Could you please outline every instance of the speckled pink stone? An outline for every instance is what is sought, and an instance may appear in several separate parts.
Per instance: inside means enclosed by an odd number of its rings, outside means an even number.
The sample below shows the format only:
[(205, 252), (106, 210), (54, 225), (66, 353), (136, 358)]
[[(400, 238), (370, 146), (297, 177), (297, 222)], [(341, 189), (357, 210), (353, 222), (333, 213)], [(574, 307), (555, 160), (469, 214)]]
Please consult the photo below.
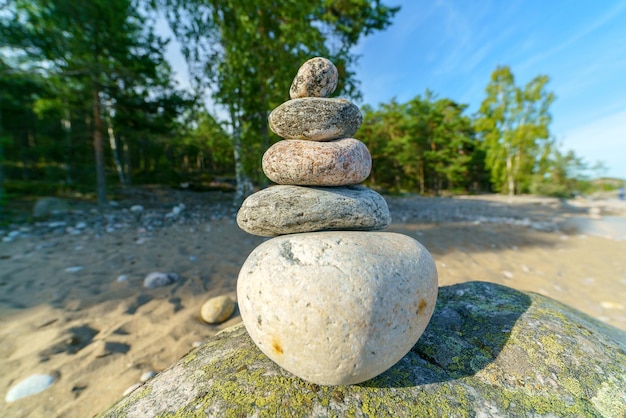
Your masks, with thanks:
[(277, 142), (265, 152), (262, 162), (264, 172), (270, 180), (278, 184), (289, 185), (340, 186), (358, 184), (365, 180), (370, 173), (372, 165), (371, 156), (365, 144), (355, 138), (347, 138), (326, 142), (318, 142), (303, 140), (286, 140)]
[(300, 68), (291, 85), (290, 92), (291, 99), (306, 97), (328, 97), (333, 93), (336, 88), (338, 80), (338, 71), (334, 64), (328, 59), (320, 57), (315, 57), (305, 62)]

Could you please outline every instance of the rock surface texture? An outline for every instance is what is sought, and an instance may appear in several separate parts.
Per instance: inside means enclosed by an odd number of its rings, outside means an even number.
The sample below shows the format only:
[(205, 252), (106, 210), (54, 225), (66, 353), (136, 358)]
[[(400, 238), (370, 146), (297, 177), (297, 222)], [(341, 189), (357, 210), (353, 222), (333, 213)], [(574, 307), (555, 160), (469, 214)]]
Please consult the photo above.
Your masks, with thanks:
[(254, 342), (271, 359), (296, 375), (307, 380), (327, 385), (351, 384), (365, 381), (387, 370), (407, 353), (425, 329), (434, 309), (437, 291), (437, 275), (434, 263), (427, 250), (415, 240), (405, 235), (385, 232), (353, 232), (341, 231), (286, 235), (268, 241), (257, 247), (242, 266), (237, 289), (242, 317)]
[(365, 145), (352, 137), (363, 121), (359, 108), (347, 100), (316, 97), (331, 94), (336, 84), (336, 69), (327, 59), (315, 58), (301, 66), (290, 91), (292, 98), (271, 112), (268, 125), (277, 134), (285, 139), (272, 146), (263, 156), (263, 170), (269, 178), (280, 184), (255, 193), (245, 200), (237, 215), (237, 223), (245, 231), (255, 235), (276, 237), (257, 247), (246, 260), (239, 274), (237, 291), (242, 319), (253, 340), (266, 355), (279, 365), (311, 383), (323, 385), (357, 384), (381, 374), (401, 359), (419, 338), (429, 321), (437, 298), (437, 270), (429, 252), (414, 239), (398, 234), (370, 232), (387, 227), (391, 221), (388, 207), (383, 197), (374, 191), (358, 184), (367, 178), (371, 170), (371, 156)]
[(329, 97), (334, 91), (337, 85), (338, 79), (338, 71), (336, 67), (330, 60), (320, 57), (315, 57), (305, 62), (300, 68), (290, 87), (290, 97), (293, 99), (305, 97)]
[(366, 146), (362, 142), (352, 138), (347, 138), (325, 142), (317, 142), (301, 140), (279, 141), (269, 148), (263, 156), (262, 165), (264, 172), (271, 181), (280, 184), (316, 186), (324, 185), (329, 186), (341, 186), (361, 183), (370, 175), (372, 163), (371, 156)]
[(252, 195), (245, 200), (237, 216), (238, 225), (248, 233), (261, 236), (270, 236), (327, 230), (379, 230), (387, 227), (391, 221), (389, 210), (383, 197), (374, 191), (363, 186), (329, 187), (310, 187), (278, 185), (260, 191)]
[(362, 122), (362, 114), (357, 106), (345, 99), (337, 99), (306, 97), (287, 101), (272, 111), (269, 116), (269, 127), (275, 133), (285, 139), (298, 139), (316, 141), (323, 141), (353, 137)]
[(103, 413), (100, 417), (193, 416), (312, 416), (399, 417), (464, 416), (500, 417), (505, 416), (569, 417), (573, 416), (622, 417), (626, 414), (626, 333), (596, 320), (555, 300), (533, 293), (524, 293), (499, 285), (481, 282), (471, 282), (441, 288), (432, 319), (419, 341), (400, 362), (378, 377), (357, 385), (343, 386), (320, 386), (300, 379), (276, 365), (258, 349), (243, 327), (237, 326), (223, 332), (170, 367)]

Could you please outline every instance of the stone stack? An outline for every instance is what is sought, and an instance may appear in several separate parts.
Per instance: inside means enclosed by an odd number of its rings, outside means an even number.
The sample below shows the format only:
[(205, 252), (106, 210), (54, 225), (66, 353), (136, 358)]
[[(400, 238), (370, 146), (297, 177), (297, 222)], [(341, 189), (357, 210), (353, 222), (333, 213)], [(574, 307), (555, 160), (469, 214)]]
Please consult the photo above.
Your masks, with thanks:
[(434, 310), (437, 294), (437, 271), (431, 256), (420, 243), (405, 235), (375, 231), (386, 228), (392, 221), (384, 197), (360, 184), (371, 172), (371, 156), (366, 146), (353, 137), (362, 122), (362, 115), (357, 106), (347, 100), (328, 98), (337, 86), (338, 72), (333, 63), (324, 58), (312, 58), (301, 67), (291, 86), (289, 100), (272, 111), (269, 117), (269, 128), (284, 139), (270, 147), (263, 156), (263, 171), (276, 185), (253, 194), (244, 201), (237, 217), (238, 226), (249, 233), (273, 238), (258, 246), (245, 261), (238, 278), (237, 292), (242, 319), (253, 341), (266, 355), (283, 368), (308, 381), (324, 385), (354, 384), (370, 379), (390, 368), (410, 350), (426, 327)]

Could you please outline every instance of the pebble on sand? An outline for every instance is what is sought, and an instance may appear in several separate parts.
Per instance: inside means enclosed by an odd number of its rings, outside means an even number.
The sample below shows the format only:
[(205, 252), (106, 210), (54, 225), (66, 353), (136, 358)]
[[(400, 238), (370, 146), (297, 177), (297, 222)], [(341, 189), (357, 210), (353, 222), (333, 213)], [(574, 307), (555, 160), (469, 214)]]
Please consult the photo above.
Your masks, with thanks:
[(21, 398), (22, 398), (39, 393), (51, 386), (54, 381), (54, 377), (50, 375), (38, 374), (33, 374), (12, 387), (5, 396), (5, 402), (12, 402)]
[(228, 319), (233, 313), (235, 309), (235, 302), (228, 296), (224, 295), (209, 299), (202, 305), (200, 314), (202, 319), (206, 322), (212, 324), (222, 323)]
[(147, 288), (154, 288), (166, 286), (172, 284), (178, 280), (179, 276), (175, 273), (170, 273), (152, 272), (145, 277), (143, 285)]
[(85, 267), (81, 266), (73, 266), (71, 267), (67, 267), (65, 270), (65, 272), (71, 273), (75, 273), (80, 271)]
[(141, 382), (145, 382), (156, 376), (157, 374), (155, 371), (151, 370), (145, 372), (141, 375), (140, 380)]
[(142, 386), (143, 383), (136, 383), (129, 387), (123, 392), (123, 396), (125, 396), (131, 393), (138, 388)]

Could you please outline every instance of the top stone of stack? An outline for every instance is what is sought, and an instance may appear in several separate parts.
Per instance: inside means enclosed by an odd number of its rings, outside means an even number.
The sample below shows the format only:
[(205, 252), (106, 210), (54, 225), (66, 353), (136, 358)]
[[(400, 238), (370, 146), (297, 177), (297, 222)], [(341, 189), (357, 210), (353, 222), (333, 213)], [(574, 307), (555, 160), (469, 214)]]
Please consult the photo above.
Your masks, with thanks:
[(315, 57), (305, 62), (298, 71), (290, 87), (290, 99), (309, 97), (328, 97), (333, 93), (336, 88), (338, 80), (338, 71), (335, 65), (328, 59), (321, 57)]

